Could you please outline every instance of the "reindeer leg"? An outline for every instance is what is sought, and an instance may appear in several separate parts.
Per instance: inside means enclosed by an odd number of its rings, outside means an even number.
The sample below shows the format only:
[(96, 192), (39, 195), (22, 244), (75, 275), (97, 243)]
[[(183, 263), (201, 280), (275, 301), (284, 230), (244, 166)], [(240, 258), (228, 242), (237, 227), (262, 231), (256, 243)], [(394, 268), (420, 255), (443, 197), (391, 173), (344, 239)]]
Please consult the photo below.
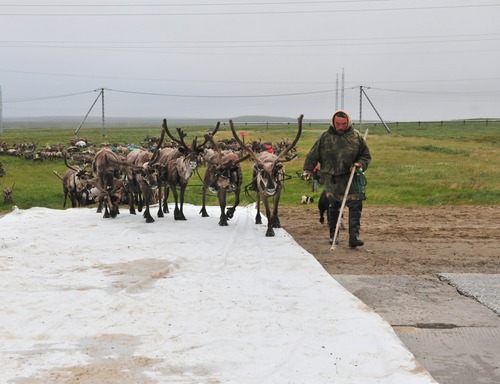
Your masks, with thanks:
[(76, 197), (76, 193), (74, 190), (70, 195), (71, 205), (72, 203), (72, 208), (76, 208), (77, 206)]
[(168, 201), (169, 191), (170, 189), (168, 185), (166, 183), (165, 187), (164, 200), (163, 212), (165, 213), (169, 213), (168, 205)]
[[(174, 220), (181, 220), (181, 216), (178, 203), (178, 195), (177, 188), (175, 187), (172, 188), (172, 193), (174, 196), (175, 205), (174, 212)], [(182, 188), (181, 190), (181, 197), (182, 195)]]
[[(180, 189), (180, 210), (178, 210), (178, 220), (187, 220), (185, 216), (184, 217), (183, 208), (185, 192), (187, 185), (181, 185)], [(177, 207), (176, 208), (177, 210)]]
[(142, 192), (138, 192), (137, 197), (137, 203), (138, 209), (137, 207), (138, 212), (142, 212), (143, 208), (145, 204), (144, 199), (145, 201), (145, 197)]
[(263, 200), (263, 202), (265, 207), (267, 219), (268, 219), (267, 230), (265, 236), (267, 237), (271, 237), (275, 236), (275, 233), (273, 229), (273, 222), (272, 224), (273, 219), (271, 216), (268, 197), (264, 195)]
[(151, 223), (155, 221), (150, 212), (149, 204), (146, 204), (146, 209), (143, 216), (145, 217), (146, 221), (146, 223)]
[(235, 191), (235, 201), (232, 207), (228, 208), (226, 214), (226, 215), (228, 219), (232, 219), (233, 218), (236, 207), (239, 205), (240, 199), (240, 193), (241, 189), (239, 188), (238, 187)]
[(105, 196), (104, 199), (104, 213), (103, 218), (108, 218), (110, 217), (110, 213), (108, 207), (108, 196)]
[(208, 188), (206, 184), (208, 183), (206, 182), (205, 181), (202, 191), (202, 207), (200, 211), (200, 212), (202, 215), (202, 217), (209, 217), (209, 214), (207, 213), (206, 206), (206, 198), (207, 188)]
[(278, 209), (280, 197), (281, 190), (280, 189), (273, 197), (273, 211), (271, 219), (272, 226), (275, 228), (281, 228), (280, 222), (278, 214)]
[(219, 223), (220, 226), (228, 226), (227, 218), (225, 214), (226, 202), (226, 192), (225, 188), (220, 188), (218, 192), (218, 196), (219, 204), (221, 212)]
[(102, 213), (102, 201), (100, 200), (98, 204), (98, 206), (96, 212), (97, 213)]
[(135, 206), (135, 202), (133, 190), (132, 185), (129, 192), (129, 210), (130, 214), (136, 215), (134, 214), (136, 214)]
[(150, 208), (149, 205), (152, 198), (152, 191), (148, 186), (144, 185), (140, 188), (142, 189), (142, 194), (145, 205), (146, 208), (144, 213), (143, 216), (146, 220), (146, 223), (151, 223), (155, 221), (150, 212)]
[(260, 194), (261, 193), (257, 192), (257, 199), (256, 203), (257, 213), (255, 217), (255, 224), (262, 224), (262, 221), (260, 209)]
[(158, 218), (164, 217), (164, 213), (162, 209), (162, 184), (159, 180), (158, 185), (158, 206), (159, 204), (157, 215)]

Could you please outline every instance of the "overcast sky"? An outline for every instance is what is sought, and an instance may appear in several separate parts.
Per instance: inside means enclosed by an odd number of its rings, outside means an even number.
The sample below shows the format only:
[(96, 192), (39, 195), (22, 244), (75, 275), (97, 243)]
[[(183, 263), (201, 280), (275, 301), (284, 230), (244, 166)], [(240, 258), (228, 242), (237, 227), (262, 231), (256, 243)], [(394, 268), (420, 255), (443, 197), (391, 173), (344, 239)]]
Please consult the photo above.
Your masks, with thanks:
[[(222, 119), (244, 115), (264, 115), (329, 119), (336, 108), (342, 106), (341, 91), (336, 98), (337, 80), (341, 89), (343, 70), (345, 74), (344, 106), (357, 121), (360, 117), (360, 85), (384, 120), (415, 121), (500, 117), (500, 0), (347, 0), (330, 1), (238, 0), (149, 0), (145, 1), (25, 0), (18, 6), (14, 1), (0, 0), (0, 83), (3, 99), (3, 117), (68, 115), (84, 117), (104, 88), (106, 116), (115, 117), (203, 117)], [(363, 95), (362, 118), (368, 120), (378, 118), (367, 99)], [(100, 116), (100, 100), (91, 113)]]

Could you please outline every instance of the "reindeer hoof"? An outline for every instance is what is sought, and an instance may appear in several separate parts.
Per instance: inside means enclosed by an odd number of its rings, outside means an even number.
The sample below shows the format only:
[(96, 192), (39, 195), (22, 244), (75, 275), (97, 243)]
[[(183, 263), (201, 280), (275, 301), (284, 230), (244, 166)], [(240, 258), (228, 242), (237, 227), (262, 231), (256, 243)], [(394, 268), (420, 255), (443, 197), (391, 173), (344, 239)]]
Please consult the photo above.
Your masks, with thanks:
[(271, 229), (268, 229), (265, 236), (268, 237), (273, 237), (275, 236), (275, 232)]

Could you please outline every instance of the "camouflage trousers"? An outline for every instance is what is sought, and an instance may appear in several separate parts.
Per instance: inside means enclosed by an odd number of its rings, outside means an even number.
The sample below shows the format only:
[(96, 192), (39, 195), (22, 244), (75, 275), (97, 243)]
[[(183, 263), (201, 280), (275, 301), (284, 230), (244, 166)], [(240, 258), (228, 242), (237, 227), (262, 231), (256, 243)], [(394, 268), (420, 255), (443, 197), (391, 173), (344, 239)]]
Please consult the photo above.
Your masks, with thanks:
[[(349, 180), (350, 174), (338, 175), (332, 175), (324, 174), (323, 176), (324, 178), (325, 188), (327, 196), (330, 201), (333, 199), (341, 202), (344, 198), (345, 193), (347, 186)], [(364, 189), (358, 191), (357, 185), (360, 185), (354, 181), (359, 175), (355, 174), (347, 196), (346, 202), (364, 200), (366, 200), (366, 195)]]

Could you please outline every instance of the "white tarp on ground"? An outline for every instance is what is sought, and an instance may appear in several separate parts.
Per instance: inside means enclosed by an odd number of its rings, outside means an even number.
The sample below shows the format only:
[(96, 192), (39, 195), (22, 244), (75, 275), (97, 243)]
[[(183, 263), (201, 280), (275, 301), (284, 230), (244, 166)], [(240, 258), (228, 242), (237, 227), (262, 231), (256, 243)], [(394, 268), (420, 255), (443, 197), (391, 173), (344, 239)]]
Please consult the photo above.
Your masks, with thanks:
[(203, 219), (198, 213), (200, 207), (186, 205), (185, 210), (187, 221), (173, 221), (172, 213), (147, 225), (140, 214), (135, 216), (124, 211), (115, 219), (104, 219), (92, 209), (53, 210), (44, 208), (16, 210), (0, 219), (0, 288), (1, 292), (0, 341), (0, 383), (337, 383), (363, 384), (368, 383), (419, 384), (436, 382), (417, 363), (386, 322), (343, 288), (284, 230), (278, 229), (274, 238), (265, 238), (265, 225), (254, 225), (255, 206), (238, 208), (228, 227), (218, 227), (218, 207), (207, 207), (211, 217)]

